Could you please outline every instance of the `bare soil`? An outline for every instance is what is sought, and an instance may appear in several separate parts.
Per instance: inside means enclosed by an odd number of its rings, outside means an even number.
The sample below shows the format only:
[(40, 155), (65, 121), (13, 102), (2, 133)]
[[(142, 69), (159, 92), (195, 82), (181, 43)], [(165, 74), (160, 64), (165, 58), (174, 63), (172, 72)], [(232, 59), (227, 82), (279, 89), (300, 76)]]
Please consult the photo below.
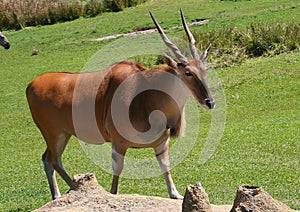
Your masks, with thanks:
[(111, 194), (103, 189), (97, 182), (95, 174), (91, 173), (76, 175), (74, 177), (74, 182), (78, 185), (78, 189), (69, 191), (70, 192), (57, 199), (48, 203), (34, 212), (58, 212), (62, 211), (67, 212), (72, 212), (115, 211), (147, 211), (164, 211), (179, 212), (184, 211), (223, 212), (254, 212), (296, 212), (284, 204), (279, 201), (274, 199), (259, 186), (240, 185), (237, 191), (235, 200), (233, 201), (233, 205), (213, 205), (209, 203), (209, 199), (203, 187), (198, 183), (194, 186), (191, 185), (187, 187), (184, 201), (158, 197), (137, 195), (130, 195), (126, 194), (116, 195)]
[[(94, 174), (87, 174), (83, 175), (75, 175), (75, 181), (79, 182), (79, 188), (76, 190), (72, 190), (68, 193), (57, 199), (48, 203), (39, 209), (35, 210), (35, 212), (46, 212), (44, 211), (59, 212), (63, 211), (66, 212), (76, 212), (107, 211), (167, 211), (178, 212), (182, 211), (182, 200), (177, 200), (165, 198), (151, 196), (133, 195), (123, 194), (115, 195), (111, 194), (103, 189), (98, 183)], [(212, 210), (218, 212), (227, 212), (231, 210), (232, 205), (226, 205), (222, 206), (212, 205)]]
[[(145, 26), (147, 27), (141, 27), (132, 29), (130, 32), (118, 34), (115, 34), (103, 37), (95, 39), (93, 40), (97, 41), (101, 41), (113, 39), (120, 37), (133, 36), (139, 34), (145, 34), (152, 33), (156, 31), (156, 29), (155, 27), (151, 27)], [(188, 23), (187, 22), (188, 26), (197, 25), (201, 25), (206, 23), (210, 21), (207, 19), (196, 19), (191, 22), (192, 23)], [(168, 29), (174, 29), (183, 28), (183, 26), (181, 26), (177, 25), (179, 26), (174, 26)]]

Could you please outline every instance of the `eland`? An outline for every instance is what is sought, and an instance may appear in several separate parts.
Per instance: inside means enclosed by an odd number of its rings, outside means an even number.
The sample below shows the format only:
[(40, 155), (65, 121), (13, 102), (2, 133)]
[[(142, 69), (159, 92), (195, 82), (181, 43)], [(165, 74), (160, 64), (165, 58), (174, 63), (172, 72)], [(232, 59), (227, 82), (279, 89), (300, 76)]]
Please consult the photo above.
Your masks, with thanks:
[[(177, 61), (167, 55), (162, 56), (167, 63), (154, 68), (147, 68), (141, 64), (130, 60), (118, 62), (101, 71), (80, 73), (46, 73), (38, 76), (30, 82), (26, 90), (26, 94), (30, 110), (34, 121), (46, 141), (47, 147), (43, 155), (42, 159), (53, 199), (59, 198), (60, 194), (55, 174), (56, 171), (70, 187), (71, 190), (78, 187), (65, 170), (62, 164), (61, 157), (70, 137), (75, 136), (88, 144), (102, 144), (106, 142), (111, 142), (112, 148), (112, 161), (113, 177), (110, 193), (118, 194), (118, 182), (123, 168), (125, 155), (128, 148), (153, 148), (166, 182), (170, 198), (179, 199), (183, 198), (177, 190), (171, 177), (168, 150), (169, 138), (179, 136), (183, 134), (185, 126), (184, 107), (188, 97), (193, 96), (205, 109), (214, 109), (215, 102), (208, 88), (206, 77), (206, 67), (204, 63), (211, 45), (200, 55), (195, 45), (195, 40), (187, 25), (184, 15), (181, 9), (182, 22), (189, 41), (192, 58), (188, 59), (179, 49), (176, 45), (171, 42), (150, 12), (151, 17), (163, 41), (173, 51)], [(92, 123), (96, 123), (96, 130), (91, 127)]]
[(3, 36), (3, 34), (0, 30), (0, 45), (4, 47), (5, 49), (9, 49), (10, 48), (10, 44), (8, 40), (4, 34)]

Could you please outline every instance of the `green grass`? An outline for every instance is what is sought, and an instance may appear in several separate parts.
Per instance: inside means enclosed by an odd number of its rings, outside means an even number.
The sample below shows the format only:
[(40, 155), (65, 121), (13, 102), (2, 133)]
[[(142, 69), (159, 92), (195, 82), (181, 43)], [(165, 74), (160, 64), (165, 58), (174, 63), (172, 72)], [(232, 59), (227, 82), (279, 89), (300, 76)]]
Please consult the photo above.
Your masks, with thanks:
[[(188, 21), (197, 18), (210, 18), (210, 23), (204, 26), (192, 26), (191, 31), (199, 30), (208, 31), (228, 26), (243, 28), (254, 22), (300, 23), (300, 1), (283, 0), (279, 1), (274, 0), (229, 1), (205, 0), (178, 1), (165, 0), (148, 3), (116, 13), (107, 13), (97, 17), (88, 19), (79, 19), (71, 22), (41, 27), (29, 28), (19, 31), (5, 32), (12, 45), (10, 50), (0, 49), (1, 58), (0, 63), (1, 82), (0, 93), (0, 150), (1, 154), (0, 183), (0, 211), (30, 211), (43, 205), (51, 199), (41, 160), (41, 156), (45, 148), (45, 143), (30, 116), (25, 96), (25, 88), (30, 80), (41, 73), (49, 71), (72, 71), (79, 72), (86, 62), (99, 50), (112, 41), (96, 42), (91, 39), (117, 33), (123, 33), (138, 27), (153, 26), (147, 11), (151, 10), (164, 28), (180, 24), (179, 7), (183, 7)], [(238, 184), (244, 183), (263, 186), (273, 197), (282, 201), (294, 209), (300, 209), (300, 201), (299, 178), (300, 174), (299, 157), (300, 146), (299, 139), (300, 115), (299, 108), (300, 56), (299, 52), (282, 54), (278, 56), (250, 59), (239, 65), (215, 70), (221, 79), (226, 96), (227, 107), (226, 114), (227, 119), (224, 134), (212, 158), (202, 165), (198, 163), (201, 151), (208, 133), (208, 127), (210, 123), (210, 112), (201, 109), (201, 132), (198, 137), (198, 141), (186, 159), (172, 170), (173, 177), (179, 190), (183, 195), (186, 185), (201, 181), (209, 195), (212, 204), (232, 204)], [(111, 183), (111, 175), (103, 171), (88, 159), (76, 139), (72, 138), (63, 156), (64, 166), (70, 175), (88, 172), (95, 172), (99, 183), (108, 191)], [(120, 182), (120, 193), (135, 193), (168, 197), (167, 191), (163, 177), (159, 176), (151, 179), (130, 179), (122, 178)], [(129, 155), (143, 155), (144, 153), (151, 154), (153, 150), (130, 150)], [(59, 183), (62, 193), (66, 193), (69, 187), (58, 177)], [(182, 37), (182, 30), (170, 30), (166, 33)], [(32, 49), (39, 49), (39, 54), (31, 57)]]

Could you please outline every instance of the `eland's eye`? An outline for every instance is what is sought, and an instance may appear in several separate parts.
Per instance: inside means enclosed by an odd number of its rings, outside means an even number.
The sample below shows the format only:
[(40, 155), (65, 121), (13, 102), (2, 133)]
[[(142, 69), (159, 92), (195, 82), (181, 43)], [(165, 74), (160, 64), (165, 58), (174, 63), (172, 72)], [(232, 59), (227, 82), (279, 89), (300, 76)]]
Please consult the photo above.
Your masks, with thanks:
[(192, 76), (191, 72), (190, 71), (186, 71), (185, 74), (187, 76)]

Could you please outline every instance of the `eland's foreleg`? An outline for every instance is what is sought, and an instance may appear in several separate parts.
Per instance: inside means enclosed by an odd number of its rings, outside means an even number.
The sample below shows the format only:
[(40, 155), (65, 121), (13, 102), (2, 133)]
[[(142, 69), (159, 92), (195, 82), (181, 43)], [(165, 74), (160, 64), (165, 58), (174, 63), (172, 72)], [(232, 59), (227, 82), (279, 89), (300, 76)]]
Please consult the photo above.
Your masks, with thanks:
[(167, 185), (170, 198), (175, 199), (183, 199), (183, 196), (179, 194), (179, 193), (176, 188), (170, 173), (170, 164), (169, 160), (168, 149), (169, 139), (162, 144), (153, 150), (155, 150), (156, 157), (161, 168), (161, 170), (163, 174)]
[(127, 150), (128, 149), (123, 147), (119, 148), (115, 145), (113, 143), (112, 148), (112, 159), (113, 177), (112, 184), (111, 188), (110, 193), (115, 194), (119, 193), (118, 192), (118, 186), (119, 176), (120, 176), (124, 166), (124, 158)]

